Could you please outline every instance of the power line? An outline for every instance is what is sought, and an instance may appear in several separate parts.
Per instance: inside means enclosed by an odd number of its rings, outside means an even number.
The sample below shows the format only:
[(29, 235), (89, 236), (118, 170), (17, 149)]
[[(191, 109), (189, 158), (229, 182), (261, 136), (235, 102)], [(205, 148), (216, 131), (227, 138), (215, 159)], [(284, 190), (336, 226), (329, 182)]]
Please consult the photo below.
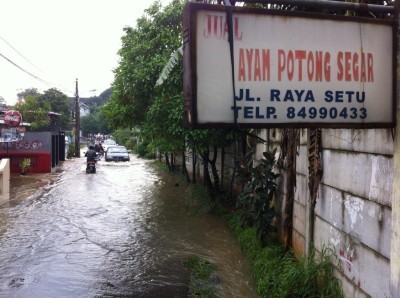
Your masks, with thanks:
[[(32, 77), (45, 84), (51, 87), (54, 87), (54, 85), (57, 85), (49, 82), (37, 76), (26, 70), (2, 54), (0, 52), (0, 56), (16, 67), (20, 70), (24, 72)], [(68, 92), (73, 93), (73, 92), (69, 90), (64, 88), (59, 88), (61, 89)]]
[[(0, 54), (4, 58), (17, 67), (21, 70), (25, 72), (39, 80), (45, 84), (49, 86), (58, 86), (58, 88), (65, 91), (73, 94), (73, 91), (69, 90), (58, 84), (48, 82), (30, 73), (21, 67), (19, 66), (14, 62), (4, 56), (5, 55)], [(14, 47), (7, 41), (2, 37), (0, 35), (0, 39), (1, 39), (10, 47), (22, 57), (30, 64), (43, 74), (43, 72), (27, 58)]]
[(36, 79), (47, 85), (49, 85), (51, 86), (52, 84), (48, 82), (47, 81), (40, 78), (24, 69), (8, 58), (2, 54), (0, 52), (0, 56), (2, 57), (10, 63), (22, 71), (26, 73)]
[(39, 71), (42, 73), (44, 73), (35, 65), (27, 58), (22, 54), (14, 47), (7, 41), (2, 37), (0, 35), (0, 39), (2, 40), (10, 47), (16, 52), (30, 64), (34, 67)]

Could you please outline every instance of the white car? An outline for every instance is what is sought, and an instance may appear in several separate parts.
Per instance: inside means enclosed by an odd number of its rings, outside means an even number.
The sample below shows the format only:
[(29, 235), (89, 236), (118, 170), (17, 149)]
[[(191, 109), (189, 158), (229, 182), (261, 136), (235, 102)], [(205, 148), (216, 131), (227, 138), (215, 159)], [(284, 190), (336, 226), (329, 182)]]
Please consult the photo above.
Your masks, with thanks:
[(105, 152), (105, 160), (106, 162), (111, 161), (130, 161), (130, 158), (129, 153), (125, 146), (109, 146)]
[(106, 152), (109, 146), (116, 146), (117, 144), (114, 140), (109, 139), (105, 140), (102, 144), (102, 146), (104, 150), (104, 152)]

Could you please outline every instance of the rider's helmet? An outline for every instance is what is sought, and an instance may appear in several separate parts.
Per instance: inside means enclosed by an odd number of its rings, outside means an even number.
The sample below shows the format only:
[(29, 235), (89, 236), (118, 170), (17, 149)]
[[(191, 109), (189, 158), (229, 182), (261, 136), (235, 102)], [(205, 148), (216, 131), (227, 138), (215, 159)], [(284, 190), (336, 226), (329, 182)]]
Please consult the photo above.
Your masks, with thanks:
[(92, 145), (90, 145), (89, 148), (90, 150), (94, 150), (94, 146)]

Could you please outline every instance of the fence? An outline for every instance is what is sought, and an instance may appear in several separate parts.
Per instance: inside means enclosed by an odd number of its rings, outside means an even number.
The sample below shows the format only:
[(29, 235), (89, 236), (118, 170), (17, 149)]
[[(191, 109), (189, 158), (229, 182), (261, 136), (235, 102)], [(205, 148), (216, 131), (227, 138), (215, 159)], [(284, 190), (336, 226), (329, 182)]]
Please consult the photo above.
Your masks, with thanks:
[(46, 173), (51, 172), (51, 157), (50, 152), (11, 152), (7, 154), (3, 153), (0, 153), (0, 158), (10, 158), (10, 171), (13, 173), (20, 173), (20, 164), (24, 158), (30, 158), (31, 164), (29, 171), (35, 173)]

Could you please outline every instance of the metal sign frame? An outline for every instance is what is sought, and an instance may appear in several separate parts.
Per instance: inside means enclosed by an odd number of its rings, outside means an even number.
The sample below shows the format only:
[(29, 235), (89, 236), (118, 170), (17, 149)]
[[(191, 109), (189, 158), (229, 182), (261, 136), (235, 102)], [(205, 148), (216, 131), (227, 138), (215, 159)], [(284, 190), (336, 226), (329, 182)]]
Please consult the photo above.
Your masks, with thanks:
[[(365, 24), (383, 24), (392, 28), (392, 53), (393, 51), (391, 75), (393, 82), (392, 82), (391, 118), (384, 122), (338, 122), (334, 123), (317, 121), (281, 123), (270, 122), (244, 123), (240, 122), (236, 123), (233, 110), (231, 122), (220, 122), (216, 121), (199, 123), (198, 118), (198, 79), (196, 18), (198, 13), (202, 11), (225, 13), (228, 7), (219, 5), (212, 5), (196, 3), (188, 3), (184, 9), (184, 117), (184, 126), (194, 128), (233, 128), (237, 126), (244, 128), (265, 128), (286, 127), (309, 128), (317, 127), (320, 128), (387, 128), (394, 127), (396, 123), (395, 112), (395, 107), (397, 92), (397, 61), (396, 57), (398, 38), (396, 34), (397, 26), (397, 20), (394, 16), (392, 19), (375, 19), (359, 17), (350, 17), (341, 15), (337, 15), (280, 10), (260, 9), (237, 7), (229, 7), (234, 14), (268, 15), (271, 16), (294, 17), (308, 19), (354, 22)], [(229, 101), (234, 103), (234, 95)], [(332, 1), (318, 1), (321, 2), (334, 2)], [(229, 57), (229, 51), (225, 54)], [(232, 76), (229, 72), (228, 76)], [(238, 90), (244, 92), (246, 90)]]

